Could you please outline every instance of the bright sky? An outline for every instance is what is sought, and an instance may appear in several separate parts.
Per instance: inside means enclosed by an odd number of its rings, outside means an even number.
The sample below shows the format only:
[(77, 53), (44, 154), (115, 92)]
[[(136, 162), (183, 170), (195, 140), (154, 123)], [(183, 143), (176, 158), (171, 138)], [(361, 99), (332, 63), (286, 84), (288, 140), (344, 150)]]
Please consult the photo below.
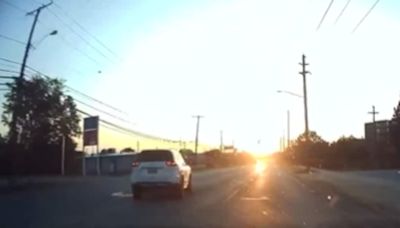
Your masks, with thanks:
[[(47, 74), (64, 78), (70, 86), (125, 111), (130, 115), (114, 113), (135, 123), (131, 128), (158, 136), (175, 139), (194, 140), (195, 122), (191, 115), (201, 114), (200, 139), (203, 144), (219, 145), (219, 131), (224, 130), (224, 141), (228, 144), (235, 143), (239, 148), (256, 151), (273, 151), (279, 149), (279, 138), (286, 133), (286, 109), (291, 111), (291, 135), (296, 136), (304, 131), (303, 104), (301, 98), (277, 93), (279, 89), (302, 94), (302, 80), (299, 74), (301, 55), (306, 54), (312, 74), (308, 76), (309, 114), (310, 129), (318, 132), (325, 140), (332, 141), (343, 135), (364, 136), (364, 122), (372, 120), (367, 113), (374, 104), (379, 112), (378, 119), (389, 119), (400, 96), (400, 70), (398, 62), (400, 58), (400, 2), (393, 0), (381, 0), (376, 7), (355, 33), (350, 33), (358, 22), (376, 0), (352, 0), (337, 24), (335, 20), (348, 0), (335, 0), (318, 32), (316, 28), (330, 0), (279, 0), (162, 1), (140, 1), (118, 0), (113, 1), (75, 0), (56, 2), (62, 9), (52, 6), (51, 10), (113, 61), (108, 60), (94, 50), (66, 27), (47, 10), (43, 11), (33, 40), (37, 42), (53, 29), (58, 29), (59, 35), (45, 38), (31, 53), (28, 64)], [(0, 33), (25, 42), (33, 19), (0, 0)], [(25, 46), (0, 38), (0, 57), (21, 61)], [(123, 147), (128, 144), (135, 148), (135, 143), (115, 138), (115, 133), (102, 128), (107, 136), (102, 141), (102, 147)], [(117, 54), (117, 59), (73, 23), (65, 12)], [(41, 0), (6, 0), (26, 11), (36, 8)], [(95, 63), (74, 49), (80, 50), (100, 63)], [(121, 123), (102, 114), (101, 118)], [(85, 109), (96, 115), (96, 110)], [(89, 101), (93, 105), (107, 109)]]

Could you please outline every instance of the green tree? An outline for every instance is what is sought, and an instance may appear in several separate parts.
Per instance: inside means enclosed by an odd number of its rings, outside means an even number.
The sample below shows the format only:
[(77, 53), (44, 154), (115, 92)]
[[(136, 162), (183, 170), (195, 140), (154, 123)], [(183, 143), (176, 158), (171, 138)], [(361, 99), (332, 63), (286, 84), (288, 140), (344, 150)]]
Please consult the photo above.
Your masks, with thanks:
[[(3, 104), (4, 112), (2, 116), (2, 122), (11, 129), (11, 118), (13, 113), (18, 112), (16, 123), (19, 133), (18, 141), (24, 144), (28, 148), (33, 144), (55, 144), (60, 143), (63, 136), (67, 137), (67, 141), (72, 141), (72, 138), (80, 134), (79, 119), (77, 112), (76, 106), (72, 97), (64, 94), (64, 88), (63, 81), (56, 79), (45, 78), (38, 75), (30, 79), (21, 82), (20, 99), (18, 102), (17, 97), (16, 83), (9, 84), (10, 91), (5, 94), (5, 101)], [(8, 136), (10, 141), (11, 130)]]
[(109, 148), (107, 149), (103, 149), (100, 151), (100, 155), (113, 154), (117, 153), (116, 152), (116, 149), (114, 148)]
[(394, 147), (395, 147), (398, 154), (399, 156), (400, 154), (400, 100), (396, 108), (394, 108), (394, 113), (391, 122), (390, 127), (390, 131), (391, 141)]
[(136, 151), (130, 147), (128, 147), (123, 149), (119, 152), (124, 153), (131, 153)]
[[(310, 131), (308, 134), (309, 143), (313, 144), (314, 143), (323, 143), (326, 141), (324, 140), (323, 140), (321, 136), (320, 136), (314, 131)], [(306, 143), (307, 141), (306, 133), (302, 133), (301, 136), (300, 134), (296, 140), (297, 145), (298, 144), (302, 143)]]
[(314, 130), (309, 133), (308, 141), (305, 133), (299, 135), (293, 144), (290, 150), (290, 157), (294, 158), (297, 162), (307, 166), (307, 167), (312, 166), (320, 166), (322, 158), (326, 155), (329, 150), (329, 144), (318, 135)]
[(345, 169), (352, 168), (360, 168), (368, 166), (368, 159), (366, 147), (365, 140), (357, 138), (353, 136), (345, 137), (343, 136), (334, 142), (330, 144), (330, 149), (331, 155), (325, 158), (325, 162), (329, 167), (334, 168), (341, 168)]

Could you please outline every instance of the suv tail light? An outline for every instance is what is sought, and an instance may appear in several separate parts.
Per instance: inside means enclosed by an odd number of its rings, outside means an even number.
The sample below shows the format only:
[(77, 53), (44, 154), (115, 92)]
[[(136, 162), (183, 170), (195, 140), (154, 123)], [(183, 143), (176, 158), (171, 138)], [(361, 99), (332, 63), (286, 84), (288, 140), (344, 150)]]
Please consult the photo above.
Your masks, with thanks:
[(140, 164), (141, 163), (137, 161), (133, 161), (135, 162), (132, 162), (132, 167), (138, 167)]
[(165, 163), (166, 165), (171, 167), (176, 166), (178, 165), (173, 161), (166, 161)]

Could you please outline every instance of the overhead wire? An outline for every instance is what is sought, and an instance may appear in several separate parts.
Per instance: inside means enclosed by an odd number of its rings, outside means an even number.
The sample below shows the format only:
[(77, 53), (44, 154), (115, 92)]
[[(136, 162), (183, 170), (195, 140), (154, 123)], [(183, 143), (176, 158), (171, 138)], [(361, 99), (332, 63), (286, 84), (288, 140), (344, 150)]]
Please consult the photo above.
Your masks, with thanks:
[[(56, 35), (68, 46), (82, 55), (94, 63), (99, 66), (101, 66), (100, 62), (86, 53), (69, 42), (65, 38), (65, 37), (60, 34)], [(27, 11), (8, 1), (4, 0), (3, 0), (1, 1), (0, 1), (25, 14), (27, 13)], [(17, 43), (21, 44), (26, 45), (24, 42), (17, 40), (7, 36), (3, 35), (0, 34), (0, 38), (1, 37), (4, 39), (11, 40)], [(39, 20), (38, 19), (38, 23), (45, 26), (46, 25)], [(49, 28), (48, 26), (45, 27)]]
[[(139, 136), (155, 140), (159, 140), (167, 142), (174, 143), (179, 142), (176, 140), (172, 140), (159, 137), (137, 131), (132, 130), (125, 127), (120, 126), (111, 122), (104, 120), (100, 120), (104, 123), (109, 125), (131, 133)], [(31, 70), (39, 75), (39, 76), (47, 78), (53, 78), (27, 65), (26, 68)], [(66, 88), (78, 92), (78, 94), (81, 94), (85, 96), (103, 104), (105, 104), (105, 103), (100, 101), (81, 92), (66, 85)], [(21, 64), (15, 61), (0, 57), (0, 60), (16, 64)], [(105, 114), (104, 111), (99, 109), (99, 110)], [(90, 114), (86, 112), (86, 114), (90, 115)], [(107, 105), (111, 108), (112, 106)]]
[[(116, 132), (130, 136), (138, 137), (137, 135), (124, 131), (120, 129), (109, 126), (108, 125), (101, 122), (101, 118), (99, 121), (100, 121), (100, 126), (101, 126), (110, 130), (112, 130)], [(86, 112), (79, 109), (77, 109), (78, 112), (88, 117), (94, 116)]]
[(27, 11), (18, 6), (13, 3), (10, 2), (6, 0), (2, 0), (1, 2), (0, 0), (0, 4), (2, 2), (7, 5), (13, 8), (18, 11), (25, 13), (27, 13)]
[(0, 79), (13, 79), (18, 78), (16, 76), (12, 76), (0, 75)]
[(68, 24), (49, 8), (46, 8), (46, 10), (52, 14), (55, 18), (61, 22), (61, 24), (67, 28), (80, 39), (86, 44), (94, 50), (99, 54), (109, 61), (113, 63), (115, 63), (115, 61), (110, 58), (97, 48), (93, 45), (85, 38), (81, 35), (73, 28)]
[[(129, 129), (130, 128), (123, 127), (119, 125), (103, 119), (98, 120), (103, 123), (118, 129), (134, 134), (138, 136), (155, 140), (158, 140), (170, 142), (175, 142), (172, 140), (166, 139), (159, 137), (151, 135), (137, 131)], [(90, 108), (100, 112), (102, 113), (118, 119), (121, 120), (125, 121), (131, 124), (133, 124), (132, 123), (119, 117), (116, 117), (115, 115), (108, 113), (105, 111), (87, 104), (88, 103), (82, 102), (74, 97), (74, 100)], [(82, 110), (78, 110), (79, 112), (88, 116), (95, 116), (91, 114)], [(39, 74), (40, 77), (49, 78), (44, 75), (41, 75)], [(33, 77), (33, 75), (29, 75), (32, 77)]]
[[(171, 143), (175, 143), (180, 142), (177, 140), (172, 140), (159, 137), (150, 135), (148, 134), (142, 133), (138, 131), (132, 130), (128, 128), (120, 126), (120, 125), (113, 123), (103, 119), (99, 119), (100, 122), (107, 125), (118, 129), (128, 133), (132, 134), (136, 136), (154, 140), (157, 140)], [(78, 112), (87, 116), (94, 116), (87, 112), (80, 109), (77, 109)]]
[(376, 6), (379, 2), (381, 0), (376, 0), (375, 2), (367, 12), (361, 19), (355, 27), (352, 32), (353, 34), (356, 31), (365, 20)]
[(19, 73), (19, 71), (10, 70), (8, 69), (4, 69), (0, 68), (0, 72), (13, 73)]
[[(57, 35), (58, 38), (67, 46), (83, 56), (99, 67), (101, 67), (102, 64), (86, 52), (82, 50), (76, 46), (74, 45), (70, 42), (59, 32)], [(38, 20), (38, 23), (50, 30), (52, 30), (52, 28), (51, 28), (40, 20)]]
[(316, 31), (318, 31), (320, 28), (325, 19), (325, 18), (327, 15), (334, 1), (335, 0), (331, 0), (322, 17), (317, 27)]
[(75, 98), (74, 99), (74, 100), (81, 104), (82, 105), (83, 105), (92, 109), (100, 112), (113, 118), (117, 119), (121, 121), (129, 124), (134, 124), (132, 123), (131, 122), (127, 120), (112, 114), (106, 111), (100, 109), (84, 102)]
[(335, 24), (337, 24), (337, 23), (342, 16), (345, 11), (350, 3), (351, 1), (352, 0), (347, 0), (346, 4), (345, 5), (340, 12), (335, 21)]
[[(65, 85), (65, 87), (69, 89), (72, 92), (100, 104), (122, 114), (128, 115), (127, 114), (127, 113), (118, 108), (115, 107), (99, 100), (85, 93), (71, 87), (72, 86)], [(26, 69), (30, 70), (35, 73), (41, 75), (42, 75), (48, 78), (53, 78), (43, 73), (28, 65), (26, 65)], [(0, 60), (10, 63), (15, 64), (19, 66), (21, 65), (21, 63), (16, 61), (1, 57), (0, 56)]]
[(88, 35), (94, 40), (101, 46), (111, 54), (115, 57), (118, 58), (118, 55), (105, 44), (98, 38), (94, 35), (91, 33), (82, 25), (68, 13), (58, 4), (55, 2), (54, 1), (54, 6), (59, 9), (59, 11), (63, 12), (63, 14), (67, 17), (78, 27), (84, 32)]
[(0, 34), (0, 38), (2, 38), (6, 40), (12, 41), (19, 44), (24, 45), (25, 45), (27, 44), (23, 42), (8, 36)]
[[(94, 57), (70, 42), (69, 40), (64, 37), (60, 31), (57, 35), (57, 36), (64, 44), (78, 53), (99, 67), (99, 70), (102, 66), (102, 64), (95, 58)], [(77, 33), (73, 28), (69, 28), (67, 27), (71, 27), (60, 18), (52, 11), (55, 15), (55, 17), (58, 17), (60, 22), (66, 27), (71, 30), (71, 29), (75, 31)], [(50, 30), (53, 30), (53, 28), (51, 28), (39, 19), (38, 18), (38, 23)], [(33, 1), (39, 4), (43, 4), (44, 3), (34, 0)], [(85, 39), (78, 34), (73, 33), (80, 38), (81, 38)], [(88, 43), (89, 47), (91, 44), (86, 42), (87, 45)], [(74, 71), (78, 71), (79, 70), (74, 69)], [(53, 2), (53, 5), (57, 3)], [(48, 10), (49, 10), (49, 8), (45, 8)]]

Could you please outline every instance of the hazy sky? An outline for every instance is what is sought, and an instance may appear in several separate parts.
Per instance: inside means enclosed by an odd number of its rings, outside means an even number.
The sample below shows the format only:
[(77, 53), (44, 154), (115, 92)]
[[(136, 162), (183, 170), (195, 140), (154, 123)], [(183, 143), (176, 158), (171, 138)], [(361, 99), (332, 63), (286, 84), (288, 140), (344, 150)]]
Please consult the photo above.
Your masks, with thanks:
[[(131, 128), (167, 138), (192, 140), (195, 132), (195, 121), (191, 116), (195, 114), (205, 115), (201, 123), (200, 138), (203, 143), (217, 145), (219, 141), (219, 131), (224, 129), (224, 141), (244, 149), (268, 151), (276, 150), (279, 146), (279, 137), (286, 133), (286, 110), (291, 109), (292, 137), (304, 132), (303, 104), (302, 99), (275, 92), (282, 89), (302, 94), (302, 80), (299, 74), (301, 55), (306, 54), (312, 74), (308, 76), (309, 110), (310, 129), (316, 131), (325, 139), (331, 141), (343, 135), (364, 136), (364, 122), (372, 120), (367, 113), (374, 104), (379, 112), (378, 119), (389, 119), (400, 97), (400, 1), (382, 0), (355, 33), (350, 32), (376, 0), (352, 0), (339, 21), (335, 24), (336, 18), (348, 0), (335, 0), (319, 32), (316, 28), (330, 0), (270, 0), (170, 1), (86, 0), (60, 1), (49, 9), (109, 58), (104, 57), (72, 32), (47, 10), (43, 11), (33, 40), (35, 44), (53, 29), (58, 29), (59, 35), (43, 39), (31, 53), (28, 64), (49, 75), (65, 78), (68, 85), (123, 110), (130, 115), (112, 112), (135, 123)], [(41, 0), (0, 0), (0, 33), (25, 42), (33, 19), (10, 6), (9, 2), (27, 11), (36, 8)], [(21, 61), (24, 45), (0, 38), (0, 57)], [(73, 18), (116, 53), (117, 59), (77, 26), (69, 17)], [(102, 142), (104, 146), (120, 147), (124, 142), (113, 143), (110, 136)], [(110, 112), (107, 108), (82, 98), (79, 99)], [(104, 119), (123, 124), (117, 120), (101, 115)], [(95, 110), (79, 106), (96, 115)]]

